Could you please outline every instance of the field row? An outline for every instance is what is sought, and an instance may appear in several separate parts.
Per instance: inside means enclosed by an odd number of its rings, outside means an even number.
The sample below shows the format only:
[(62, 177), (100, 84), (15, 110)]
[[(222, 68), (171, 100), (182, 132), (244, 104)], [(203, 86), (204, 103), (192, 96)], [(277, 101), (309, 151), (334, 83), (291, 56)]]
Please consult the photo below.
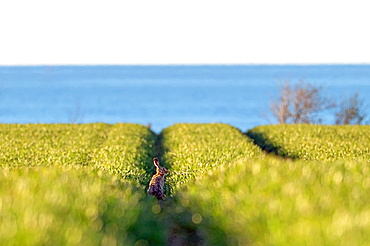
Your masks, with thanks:
[(154, 146), (156, 136), (146, 128), (140, 125), (134, 124), (118, 124), (112, 125), (100, 123), (98, 124), (85, 124), (81, 125), (67, 124), (31, 124), (25, 125), (11, 124), (13, 125), (4, 124), (0, 125), (0, 139), (2, 139), (0, 146), (0, 166), (10, 168), (42, 166), (63, 166), (67, 165), (86, 166), (101, 169), (144, 185), (148, 182), (147, 174), (152, 172), (152, 165), (148, 164), (155, 154)]
[[(210, 245), (222, 244), (227, 245), (343, 245), (367, 245), (370, 241), (370, 175), (368, 162), (354, 161), (337, 161), (329, 163), (314, 161), (286, 161), (271, 157), (260, 159), (241, 159), (227, 166), (223, 166), (210, 171), (200, 179), (190, 183), (178, 191), (178, 206), (184, 205), (190, 209), (193, 215), (200, 215), (204, 222), (199, 224), (197, 230), (205, 232)], [(216, 231), (223, 231), (224, 238), (220, 238)]]
[(208, 171), (218, 166), (227, 165), (240, 158), (249, 158), (263, 155), (262, 150), (238, 130), (229, 125), (221, 124), (176, 124), (173, 126), (169, 127), (162, 132), (162, 160), (172, 169), (167, 179), (167, 184), (174, 188), (178, 187), (190, 180), (202, 176)]
[[(184, 230), (189, 227), (202, 236), (202, 244), (209, 245), (362, 245), (370, 242), (370, 158), (369, 154), (370, 142), (370, 126), (337, 127), (298, 125), (265, 126), (253, 129), (246, 134), (249, 139), (233, 128), (223, 125), (194, 125), (178, 124), (163, 131), (164, 140), (165, 160), (173, 169), (171, 178), (182, 181), (177, 175), (190, 170), (195, 180), (184, 185), (178, 185), (173, 213), (178, 215), (171, 221), (182, 221), (186, 218), (193, 222), (193, 226), (188, 224)], [(256, 141), (257, 132), (264, 142), (285, 153), (276, 152), (289, 157), (299, 157), (286, 159), (263, 154), (251, 141)], [(213, 168), (207, 168), (207, 164)]]
[(74, 125), (70, 124), (44, 125), (12, 125), (2, 124), (0, 128), (0, 164), (2, 168), (0, 174), (0, 240), (2, 245), (111, 245), (134, 244), (136, 240), (133, 233), (128, 233), (131, 226), (135, 224), (145, 196), (143, 190), (148, 183), (153, 170), (152, 159), (155, 154), (154, 144), (156, 136), (143, 126), (134, 124), (94, 124)]
[[(295, 245), (299, 244), (352, 245), (370, 243), (370, 209), (368, 205), (370, 184), (369, 166), (370, 128), (366, 126), (341, 127), (290, 125), (258, 127), (244, 134), (229, 125), (221, 124), (177, 124), (164, 130), (158, 137), (145, 127), (133, 124), (101, 124), (59, 125), (0, 125), (0, 167), (0, 241), (5, 245), (38, 245), (47, 244), (70, 245), (170, 245), (188, 243), (203, 245), (243, 245), (247, 244), (266, 245)], [(146, 196), (145, 190), (153, 173), (152, 159), (155, 154), (155, 143), (156, 137), (161, 163), (170, 171), (166, 181), (166, 201), (158, 203), (155, 198)], [(267, 155), (254, 142), (264, 149), (292, 158), (287, 160)]]
[(306, 160), (320, 160), (324, 161), (345, 160), (353, 160), (370, 161), (370, 126), (366, 125), (350, 126), (351, 125), (339, 126), (318, 125), (298, 124), (293, 125), (278, 125), (260, 126), (248, 131), (247, 135), (253, 139), (257, 145), (261, 146), (261, 148), (269, 152), (273, 152), (278, 155)]

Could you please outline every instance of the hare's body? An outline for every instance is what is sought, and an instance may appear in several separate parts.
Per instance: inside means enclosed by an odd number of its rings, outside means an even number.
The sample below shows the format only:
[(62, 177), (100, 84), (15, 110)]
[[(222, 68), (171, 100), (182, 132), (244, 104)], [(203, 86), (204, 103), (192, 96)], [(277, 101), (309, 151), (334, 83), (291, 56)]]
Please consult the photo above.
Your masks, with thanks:
[(149, 185), (148, 194), (152, 195), (157, 197), (158, 200), (161, 200), (163, 198), (164, 194), (163, 190), (164, 184), (164, 176), (167, 175), (168, 172), (166, 168), (160, 166), (157, 158), (154, 158), (153, 160), (156, 167), (156, 173), (152, 178)]
[(149, 185), (148, 194), (155, 196), (159, 199), (162, 199), (164, 194), (163, 193), (164, 181), (164, 177), (157, 174), (153, 176), (151, 181)]

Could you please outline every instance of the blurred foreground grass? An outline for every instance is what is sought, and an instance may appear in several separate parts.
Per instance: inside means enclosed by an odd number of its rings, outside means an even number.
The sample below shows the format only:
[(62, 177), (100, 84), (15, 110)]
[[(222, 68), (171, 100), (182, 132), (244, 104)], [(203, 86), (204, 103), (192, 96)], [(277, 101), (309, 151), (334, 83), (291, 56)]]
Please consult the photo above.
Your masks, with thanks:
[[(207, 238), (215, 245), (341, 245), (366, 245), (370, 243), (370, 183), (369, 162), (351, 161), (320, 162), (316, 161), (285, 161), (272, 156), (261, 159), (241, 159), (232, 164), (218, 167), (206, 174), (203, 178), (190, 183), (178, 191), (178, 206), (186, 206), (197, 216), (199, 230), (208, 231)], [(207, 229), (210, 221), (225, 234), (224, 241), (220, 241), (218, 235)]]
[(100, 170), (87, 167), (70, 165), (63, 167), (40, 167), (11, 170), (7, 168), (2, 169), (0, 173), (0, 245), (113, 245), (128, 242), (135, 243), (134, 239), (129, 236), (127, 232), (129, 227), (134, 223), (141, 208), (139, 202), (143, 197), (143, 192), (129, 183), (120, 181), (114, 176), (105, 174)]

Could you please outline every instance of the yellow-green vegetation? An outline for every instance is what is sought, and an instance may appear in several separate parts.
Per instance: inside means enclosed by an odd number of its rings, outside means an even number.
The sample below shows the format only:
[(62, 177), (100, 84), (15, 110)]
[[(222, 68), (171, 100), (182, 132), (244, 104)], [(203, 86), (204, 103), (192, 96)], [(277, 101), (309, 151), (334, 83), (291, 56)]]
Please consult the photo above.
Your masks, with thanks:
[[(252, 130), (253, 133), (274, 132), (277, 139), (281, 139), (279, 145), (272, 141), (268, 145), (280, 150), (276, 153), (303, 158), (294, 160), (290, 158), (286, 160), (278, 157), (261, 155), (259, 151), (253, 152), (255, 146), (247, 147), (248, 139), (240, 134), (241, 138), (236, 137), (231, 132), (239, 132), (230, 126), (220, 125), (196, 125), (180, 124), (163, 131), (166, 161), (169, 166), (180, 170), (195, 169), (194, 176), (198, 178), (177, 187), (170, 217), (175, 231), (185, 236), (190, 230), (192, 235), (198, 235), (197, 242), (207, 245), (357, 245), (363, 245), (370, 242), (370, 183), (369, 162), (367, 158), (370, 145), (368, 134), (364, 135), (370, 127), (359, 126), (341, 127), (299, 125), (286, 125), (259, 127)], [(331, 157), (334, 161), (318, 157), (325, 154), (324, 148), (317, 143), (324, 145), (329, 142), (338, 144), (335, 154)], [(295, 144), (306, 149), (300, 152), (280, 152), (287, 146), (295, 149)], [(205, 164), (212, 164), (208, 171), (197, 168)], [(212, 166), (219, 158), (224, 160)], [(233, 140), (228, 143), (228, 135)], [(193, 176), (185, 176), (188, 181)], [(350, 156), (341, 154), (346, 151)], [(349, 136), (350, 141), (344, 137)]]
[(259, 126), (247, 132), (247, 135), (254, 139), (255, 143), (268, 152), (273, 152), (279, 155), (307, 160), (321, 160), (325, 161), (342, 160), (357, 160), (370, 161), (370, 126), (366, 125), (348, 126), (350, 125), (340, 126), (317, 125), (299, 124), (290, 125), (288, 124), (279, 125)]
[(13, 168), (40, 166), (78, 165), (95, 167), (103, 170), (107, 170), (130, 180), (138, 182), (143, 185), (147, 184), (148, 178), (147, 172), (151, 170), (152, 166), (150, 165), (151, 159), (155, 153), (154, 148), (155, 135), (142, 125), (134, 124), (109, 124), (97, 123), (94, 124), (0, 124), (0, 166)]
[(140, 200), (144, 195), (142, 190), (120, 181), (114, 176), (105, 174), (101, 171), (87, 167), (70, 165), (62, 167), (46, 167), (22, 168), (14, 170), (3, 168), (0, 172), (0, 245), (113, 245), (128, 242), (135, 243), (135, 239), (128, 234), (129, 227), (135, 222), (140, 210)]
[[(263, 159), (241, 159), (230, 165), (219, 167), (209, 172), (201, 179), (191, 182), (178, 193), (178, 208), (182, 206), (191, 210), (194, 223), (198, 223), (197, 230), (206, 232), (207, 238), (214, 245), (341, 245), (366, 245), (370, 243), (370, 175), (368, 162), (352, 161), (336, 161), (331, 163), (314, 161), (287, 161), (272, 157), (267, 157)], [(219, 231), (223, 232), (225, 236), (221, 238)], [(217, 235), (213, 228), (218, 228)], [(212, 228), (208, 226), (211, 222)]]
[(0, 241), (2, 245), (98, 245), (133, 244), (137, 241), (132, 231), (139, 213), (146, 203), (141, 200), (146, 195), (143, 189), (151, 179), (152, 159), (155, 153), (154, 146), (155, 134), (143, 126), (134, 124), (119, 124), (111, 125), (98, 123), (94, 124), (73, 125), (61, 124), (50, 125), (38, 124), (32, 125), (4, 124), (0, 125), (0, 197)]
[[(161, 163), (170, 170), (166, 182), (167, 196), (164, 201), (158, 202), (155, 197), (147, 196), (145, 190), (152, 176), (156, 135), (143, 126), (134, 124), (34, 125), (10, 125), (0, 124), (0, 241), (3, 245), (210, 245), (370, 245), (370, 126), (358, 126), (279, 125), (257, 127), (244, 134), (232, 126), (223, 124), (177, 124), (163, 130), (157, 143)], [(268, 151), (287, 158), (264, 154), (259, 146)]]
[(162, 134), (163, 158), (162, 158), (171, 169), (167, 182), (173, 187), (178, 186), (196, 177), (200, 177), (207, 171), (222, 164), (226, 165), (240, 158), (249, 157), (253, 157), (261, 155), (262, 151), (249, 139), (237, 129), (229, 125), (217, 123), (215, 124), (176, 124), (163, 130)]

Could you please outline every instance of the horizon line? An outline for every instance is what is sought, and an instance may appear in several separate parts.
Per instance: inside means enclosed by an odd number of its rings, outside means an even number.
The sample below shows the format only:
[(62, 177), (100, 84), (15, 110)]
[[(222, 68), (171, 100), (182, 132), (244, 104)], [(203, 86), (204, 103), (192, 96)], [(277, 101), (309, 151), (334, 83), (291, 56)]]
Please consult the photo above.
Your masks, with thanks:
[(42, 67), (47, 66), (45, 67), (60, 66), (322, 66), (327, 65), (327, 66), (350, 65), (370, 65), (370, 61), (369, 63), (362, 62), (364, 63), (165, 63), (161, 64), (147, 63), (135, 63), (131, 64), (125, 63), (79, 63), (80, 64), (66, 63), (44, 64), (45, 63), (35, 64), (0, 64), (0, 67)]

